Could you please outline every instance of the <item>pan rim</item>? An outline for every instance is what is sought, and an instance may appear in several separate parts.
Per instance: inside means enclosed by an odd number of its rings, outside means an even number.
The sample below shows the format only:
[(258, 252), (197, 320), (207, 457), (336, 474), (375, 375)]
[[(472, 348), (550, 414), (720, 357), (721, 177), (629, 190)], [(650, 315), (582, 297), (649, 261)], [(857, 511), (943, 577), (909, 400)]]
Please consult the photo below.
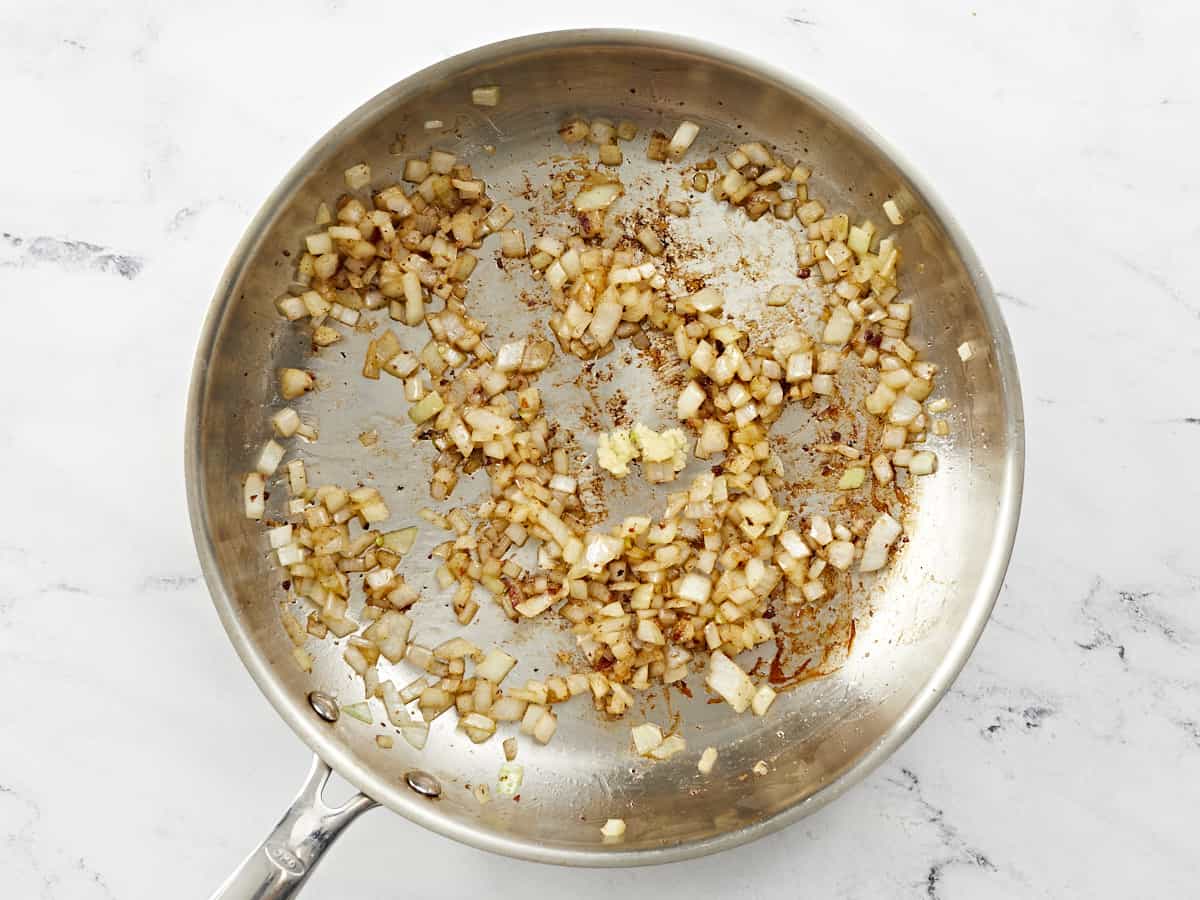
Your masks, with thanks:
[[(203, 575), (222, 624), (245, 667), (271, 705), (305, 744), (355, 787), (416, 824), (470, 846), (514, 858), (569, 866), (626, 867), (681, 861), (740, 846), (781, 829), (822, 808), (862, 780), (902, 745), (929, 715), (961, 671), (982, 634), (1000, 592), (1015, 542), (1024, 480), (1025, 435), (1021, 391), (1010, 337), (988, 278), (966, 235), (918, 169), (870, 126), (840, 102), (794, 74), (708, 41), (659, 31), (628, 29), (572, 29), (537, 33), (496, 42), (449, 57), (384, 89), (337, 123), (303, 155), (264, 202), (241, 237), (217, 285), (197, 345), (187, 403), (185, 430), (185, 479), (190, 521)], [(208, 394), (207, 371), (228, 306), (237, 301), (232, 289), (251, 260), (262, 231), (314, 164), (337, 143), (344, 131), (370, 119), (395, 93), (418, 83), (516, 53), (565, 49), (590, 45), (625, 46), (688, 53), (741, 69), (813, 100), (871, 145), (917, 187), (943, 227), (968, 272), (989, 328), (1005, 411), (1005, 435), (1009, 448), (1002, 468), (999, 511), (985, 566), (962, 624), (940, 664), (879, 741), (817, 791), (764, 820), (705, 839), (637, 850), (546, 847), (526, 838), (479, 830), (438, 811), (429, 801), (390, 785), (356, 762), (340, 741), (287, 695), (282, 684), (246, 631), (218, 568), (204, 492), (199, 436), (199, 415)]]

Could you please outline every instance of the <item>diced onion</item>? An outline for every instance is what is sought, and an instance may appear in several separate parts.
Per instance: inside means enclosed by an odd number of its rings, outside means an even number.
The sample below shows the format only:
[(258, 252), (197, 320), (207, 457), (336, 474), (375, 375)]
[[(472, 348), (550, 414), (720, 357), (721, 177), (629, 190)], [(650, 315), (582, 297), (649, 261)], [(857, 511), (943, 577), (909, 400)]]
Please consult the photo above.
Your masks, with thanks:
[(505, 696), (495, 701), (489, 711), (489, 715), (497, 722), (522, 722), (528, 710), (528, 702), (511, 697)]
[(811, 551), (798, 533), (790, 529), (781, 532), (779, 536), (779, 543), (790, 556), (797, 560), (806, 558), (811, 555)]
[(258, 520), (262, 519), (265, 513), (265, 480), (261, 474), (256, 472), (246, 475), (243, 483), (244, 505), (245, 516), (251, 519)]
[[(303, 644), (332, 634), (367, 699), (359, 707), (370, 722), (370, 698), (382, 699), (389, 721), (414, 748), (426, 745), (431, 721), (453, 708), (468, 740), (486, 742), (505, 721), (544, 744), (559, 724), (552, 705), (587, 694), (605, 716), (622, 716), (638, 705), (638, 693), (687, 679), (696, 653), (709, 652), (705, 683), (736, 711), (767, 715), (775, 688), (755, 684), (734, 658), (776, 639), (770, 612), (782, 601), (798, 604), (823, 629), (857, 559), (863, 573), (883, 569), (902, 529), (885, 513), (867, 528), (859, 503), (894, 504), (895, 466), (917, 477), (937, 470), (937, 455), (911, 446), (948, 431), (942, 400), (925, 408), (937, 371), (909, 336), (913, 301), (900, 295), (898, 241), (815, 200), (808, 167), (779, 158), (769, 144), (750, 140), (727, 154), (728, 172), (706, 159), (681, 172), (687, 203), (660, 192), (654, 210), (607, 212), (625, 190), (611, 168), (557, 169), (548, 193), (561, 203), (574, 182), (568, 232), (530, 234), (512, 226), (514, 209), (489, 197), (487, 184), (457, 152), (440, 148), (404, 162), (403, 182), (322, 207), (294, 276), (304, 292), (276, 297), (274, 307), (319, 348), (363, 340), (362, 376), (400, 378), (418, 440), (431, 444), (431, 500), (450, 503), (458, 483), (477, 472), (491, 481), (476, 504), (419, 512), (428, 526), (446, 532), (427, 547), (434, 580), (461, 625), (472, 622), (486, 594), (510, 620), (561, 615), (590, 669), (502, 686), (517, 661), (498, 647), (485, 652), (461, 635), (445, 634), (436, 648), (409, 640), (421, 595), (403, 578), (419, 529), (371, 530), (391, 516), (379, 487), (310, 485), (301, 459), (288, 462), (287, 521), (265, 527), (273, 559), (284, 569), (288, 600), (313, 607), (305, 626), (283, 611), (295, 663), (308, 672), (315, 662)], [(675, 413), (689, 431), (624, 424), (597, 440), (596, 464), (620, 478), (636, 459), (646, 483), (672, 482), (690, 459), (714, 460), (655, 508), (604, 529), (587, 467), (563, 426), (544, 408), (536, 376), (553, 362), (557, 348), (589, 365), (611, 353), (627, 365), (623, 341), (654, 355), (673, 346), (678, 359), (654, 359), (656, 369), (682, 368)], [(828, 303), (819, 332), (809, 334), (806, 308), (763, 318), (734, 312), (715, 283), (679, 297), (673, 234), (650, 215), (682, 215), (723, 200), (754, 221), (771, 210), (779, 221), (798, 218), (796, 262), (806, 301)], [(845, 458), (837, 488), (857, 492), (872, 473), (871, 497), (840, 495), (798, 524), (784, 499), (786, 473), (770, 431), (791, 403), (803, 404), (818, 421), (851, 411), (848, 377), (860, 368), (876, 370), (864, 407), (875, 423), (807, 445), (811, 452)], [(533, 333), (488, 346), (508, 325), (473, 318), (468, 280), (498, 233), (496, 265), (514, 276), (528, 275), (549, 302), (548, 338)], [(621, 165), (637, 126), (598, 118), (565, 122), (559, 132), (568, 143), (591, 140), (603, 165)], [(268, 479), (283, 461), (284, 448), (271, 439), (242, 487), (246, 515), (265, 519)], [(637, 753), (661, 761), (686, 750), (685, 739), (646, 722), (632, 731)], [(683, 121), (672, 135), (651, 134), (647, 157), (678, 162), (695, 142), (700, 127)], [(270, 416), (275, 437), (316, 439), (317, 427), (289, 406)], [(298, 368), (279, 370), (279, 393), (289, 401), (315, 388), (314, 376)], [(377, 316), (386, 308), (390, 320), (423, 329), (409, 352)], [(801, 284), (771, 286), (759, 307), (790, 308)], [(385, 674), (402, 661), (427, 674), (398, 690)], [(344, 173), (351, 192), (370, 189), (371, 169), (362, 163)], [(496, 107), (499, 88), (485, 85), (470, 90), (475, 106)], [(705, 748), (697, 768), (712, 772), (717, 749)], [(373, 429), (359, 436), (365, 446), (387, 440)], [(475, 784), (476, 800), (489, 800), (488, 784)], [(889, 199), (884, 210), (894, 224), (900, 207)], [(780, 315), (797, 323), (771, 335)], [(510, 765), (517, 746), (510, 737), (503, 748)], [(416, 700), (419, 720), (405, 708)]]
[(602, 836), (606, 839), (617, 839), (622, 837), (626, 831), (626, 824), (624, 820), (619, 818), (609, 818), (601, 829)]
[(610, 535), (600, 534), (593, 534), (588, 537), (584, 551), (584, 559), (591, 571), (598, 573), (624, 549), (621, 540)]
[(521, 788), (523, 781), (524, 769), (522, 765), (510, 761), (501, 765), (497, 781), (497, 793), (506, 796), (514, 796)]
[(776, 692), (768, 684), (762, 684), (755, 692), (751, 700), (751, 708), (754, 715), (759, 716), (764, 716), (776, 698)]
[(663, 736), (660, 728), (651, 722), (632, 727), (631, 732), (634, 743), (635, 750), (638, 755), (647, 755), (662, 744)]
[(743, 712), (750, 704), (756, 689), (750, 679), (740, 667), (719, 650), (714, 650), (710, 656), (710, 663), (705, 684), (732, 706), (735, 712)]
[(859, 565), (860, 572), (873, 572), (883, 568), (886, 563), (890, 546), (899, 536), (902, 530), (900, 524), (887, 513), (882, 513), (874, 522), (866, 538), (863, 555)]
[(277, 549), (291, 543), (292, 541), (293, 526), (289, 523), (272, 529), (269, 529), (267, 533), (269, 544), (272, 549)]
[(702, 604), (708, 601), (712, 588), (711, 580), (703, 574), (692, 572), (682, 578), (676, 594), (682, 599), (698, 604)]
[(499, 685), (515, 665), (516, 659), (498, 648), (493, 648), (476, 667), (475, 671), (476, 677), (485, 679), (494, 684)]
[(489, 86), (474, 88), (471, 95), (472, 103), (477, 106), (486, 107), (494, 107), (498, 105), (500, 100), (500, 90), (499, 86), (492, 85)]
[(580, 212), (584, 212), (607, 209), (623, 192), (622, 186), (618, 183), (603, 183), (581, 189), (574, 199), (574, 208)]
[(293, 399), (300, 396), (314, 388), (314, 378), (310, 373), (294, 368), (284, 368), (279, 371), (280, 387), (281, 396), (285, 399)]
[(661, 240), (652, 228), (645, 226), (637, 232), (637, 238), (647, 252), (656, 257), (662, 255), (664, 251), (664, 246)]
[(616, 139), (616, 128), (609, 120), (603, 119), (595, 119), (590, 123), (588, 137), (591, 142), (598, 145), (604, 145)]
[(845, 307), (834, 307), (829, 320), (826, 324), (822, 337), (823, 343), (839, 346), (844, 345), (851, 337), (856, 324)]
[(649, 755), (653, 758), (662, 761), (666, 760), (686, 750), (686, 742), (684, 738), (677, 734), (672, 734), (663, 739), (660, 745), (649, 752)]
[(894, 425), (907, 425), (915, 420), (921, 412), (921, 404), (906, 394), (898, 397), (890, 407), (888, 415), (888, 422)]
[(436, 391), (431, 391), (409, 409), (409, 417), (414, 423), (419, 425), (429, 420), (443, 409), (445, 405), (441, 397)]
[(496, 722), (489, 717), (473, 711), (460, 719), (460, 725), (474, 743), (481, 743), (493, 734), (496, 729)]
[(712, 287), (706, 287), (686, 298), (686, 302), (699, 313), (712, 313), (724, 306), (724, 298), (721, 292)]
[(548, 743), (556, 731), (558, 718), (549, 710), (545, 711), (534, 727), (532, 734), (538, 742), (544, 744)]
[(844, 471), (837, 485), (838, 490), (853, 490), (862, 486), (865, 480), (865, 476), (866, 470), (861, 467), (851, 467)]
[(855, 550), (852, 542), (842, 539), (838, 539), (830, 543), (826, 549), (827, 559), (830, 565), (841, 571), (848, 570), (853, 561)]
[(932, 451), (921, 451), (914, 454), (908, 466), (909, 473), (913, 475), (928, 475), (936, 471), (937, 463), (937, 457)]
[(429, 732), (429, 727), (427, 723), (414, 721), (401, 727), (401, 733), (405, 740), (413, 747), (418, 750), (423, 749), (427, 741)]
[(315, 256), (319, 256), (330, 253), (333, 249), (333, 244), (331, 236), (326, 233), (311, 235), (306, 238), (306, 247), (309, 253)]
[(620, 323), (624, 308), (616, 300), (606, 299), (598, 303), (587, 332), (595, 339), (597, 345), (603, 347), (611, 341)]
[(276, 300), (276, 307), (281, 314), (290, 321), (295, 321), (309, 314), (302, 298), (297, 296), (289, 295), (284, 295)]
[(341, 712), (367, 724), (372, 724), (373, 720), (368, 703), (364, 702), (357, 702), (341, 706)]
[(526, 254), (526, 248), (524, 235), (519, 229), (508, 229), (500, 232), (500, 244), (502, 256), (506, 258), (523, 258)]
[(550, 479), (549, 486), (550, 490), (558, 491), (569, 494), (574, 494), (577, 489), (577, 483), (575, 478), (566, 475), (556, 474)]
[(677, 128), (668, 145), (667, 152), (670, 159), (680, 160), (693, 143), (699, 132), (699, 126), (692, 122), (684, 120)]
[(263, 475), (272, 475), (276, 471), (284, 456), (285, 452), (284, 448), (274, 440), (269, 440), (262, 448), (256, 464), (256, 471)]
[(691, 381), (680, 394), (677, 404), (677, 416), (681, 419), (688, 419), (694, 417), (699, 411), (706, 397), (704, 390), (695, 381)]
[(272, 418), (272, 425), (276, 433), (282, 437), (290, 437), (294, 435), (298, 429), (301, 423), (299, 415), (294, 409), (287, 407), (277, 412)]
[(412, 548), (418, 534), (418, 528), (414, 526), (385, 533), (380, 538), (380, 546), (400, 556), (407, 554)]
[(345, 170), (344, 176), (347, 187), (351, 190), (357, 190), (369, 184), (371, 177), (371, 168), (365, 163), (360, 163)]
[(775, 285), (767, 295), (767, 306), (777, 307), (788, 306), (798, 291), (798, 287), (793, 285)]

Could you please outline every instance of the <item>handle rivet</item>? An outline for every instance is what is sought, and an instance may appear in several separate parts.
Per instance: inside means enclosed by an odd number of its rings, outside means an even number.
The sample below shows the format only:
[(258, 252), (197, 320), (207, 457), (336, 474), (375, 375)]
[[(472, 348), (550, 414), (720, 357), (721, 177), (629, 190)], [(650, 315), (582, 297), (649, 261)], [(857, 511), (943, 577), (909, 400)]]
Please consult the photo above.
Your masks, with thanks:
[(442, 786), (436, 778), (428, 773), (421, 770), (411, 770), (405, 775), (406, 783), (414, 792), (431, 799), (439, 797), (442, 791)]
[(308, 701), (311, 707), (322, 720), (331, 723), (335, 722), (339, 719), (340, 710), (335, 700), (328, 695), (318, 691), (313, 691), (308, 694)]

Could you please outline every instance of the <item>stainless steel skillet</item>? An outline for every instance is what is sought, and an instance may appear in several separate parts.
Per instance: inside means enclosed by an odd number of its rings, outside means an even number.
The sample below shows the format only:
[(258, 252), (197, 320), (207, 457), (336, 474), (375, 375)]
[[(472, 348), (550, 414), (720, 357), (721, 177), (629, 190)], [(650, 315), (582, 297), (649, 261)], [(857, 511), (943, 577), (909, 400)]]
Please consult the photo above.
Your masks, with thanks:
[[(835, 798), (885, 759), (928, 714), (965, 663), (998, 594), (1015, 535), (1023, 470), (1023, 424), (1019, 386), (1009, 338), (985, 275), (965, 238), (925, 184), (865, 124), (807, 85), (738, 54), (683, 38), (633, 31), (569, 31), (519, 38), (458, 55), (391, 86), (332, 129), (288, 174), (250, 226), (219, 284), (197, 351), (187, 415), (186, 465), (190, 512), (200, 560), (219, 615), (239, 655), (271, 703), (319, 759), (285, 819), (218, 893), (230, 897), (282, 897), (297, 889), (340, 829), (377, 802), (441, 834), (486, 850), (545, 863), (603, 866), (641, 865), (678, 860), (734, 847), (793, 822)], [(309, 701), (310, 691), (360, 700), (339, 652), (328, 641), (311, 677), (296, 668), (276, 614), (280, 578), (269, 563), (261, 530), (243, 518), (238, 480), (267, 436), (269, 413), (281, 404), (274, 373), (282, 365), (315, 367), (323, 386), (301, 411), (320, 420), (321, 440), (299, 451), (323, 482), (370, 482), (385, 490), (396, 520), (416, 523), (415, 509), (428, 503), (428, 457), (410, 441), (401, 395), (357, 377), (361, 347), (311, 361), (303, 335), (279, 319), (272, 302), (292, 281), (293, 257), (319, 203), (343, 191), (342, 170), (366, 160), (379, 178), (398, 177), (404, 156), (444, 145), (469, 159), (497, 199), (516, 197), (539, 171), (534, 163), (562, 150), (556, 127), (570, 114), (634, 119), (642, 128), (670, 131), (684, 114), (704, 127), (697, 147), (727, 148), (751, 135), (813, 164), (815, 190), (838, 207), (881, 221), (880, 198), (902, 195), (915, 212), (902, 233), (904, 292), (916, 301), (913, 330), (942, 368), (940, 391), (953, 403), (953, 434), (938, 445), (940, 472), (925, 484), (908, 525), (912, 540), (871, 601), (844, 666), (782, 695), (768, 718), (732, 715), (698, 697), (682, 710), (691, 745), (721, 747), (721, 766), (703, 779), (690, 756), (645, 766), (625, 751), (629, 724), (606, 725), (581, 703), (562, 707), (559, 733), (550, 745), (520, 750), (526, 774), (520, 800), (479, 805), (465, 785), (494, 781), (502, 757), (495, 742), (476, 746), (440, 719), (425, 751), (378, 748), (373, 731), (346, 717), (329, 723)], [(513, 630), (505, 618), (485, 609), (471, 629), (476, 643), (503, 642), (520, 658), (519, 679), (552, 665), (567, 636), (544, 627)], [(481, 317), (517, 334), (537, 315), (515, 301), (512, 276), (482, 264), (473, 277), (470, 302)], [(427, 575), (412, 561), (405, 575), (426, 593), (417, 621), (422, 636), (434, 642), (451, 633), (452, 619)], [(326, 810), (319, 796), (329, 765), (364, 793), (339, 810)], [(648, 409), (655, 403), (646, 368), (619, 367), (611, 384)], [(573, 379), (564, 376), (546, 401), (567, 410), (585, 401)], [(501, 84), (502, 105), (487, 110), (470, 104), (472, 87)], [(692, 223), (720, 247), (733, 241), (720, 215)], [(629, 823), (622, 843), (602, 843), (598, 826), (618, 815)], [(622, 179), (662, 171), (631, 150)], [(366, 453), (354, 438), (372, 427), (381, 434), (379, 448)], [(438, 537), (429, 535), (408, 559), (418, 561)], [(965, 341), (974, 351), (965, 364), (954, 352)], [(784, 264), (770, 251), (759, 258), (767, 267)], [(746, 777), (760, 759), (768, 774)]]

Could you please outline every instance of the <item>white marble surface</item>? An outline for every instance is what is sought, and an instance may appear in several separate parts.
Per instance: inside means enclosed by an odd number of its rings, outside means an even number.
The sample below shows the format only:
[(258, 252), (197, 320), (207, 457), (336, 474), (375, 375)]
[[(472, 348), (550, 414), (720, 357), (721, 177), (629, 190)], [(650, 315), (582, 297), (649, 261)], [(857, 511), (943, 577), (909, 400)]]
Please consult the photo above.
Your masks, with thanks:
[[(872, 121), (925, 171), (972, 238), (998, 289), (1017, 350), (1027, 402), (1029, 458), (1024, 513), (1013, 563), (992, 623), (953, 692), (894, 758), (835, 805), (785, 832), (720, 857), (655, 870), (598, 872), (538, 868), (463, 848), (380, 811), (354, 826), (311, 881), (311, 898), (516, 896), (519, 886), (584, 898), (652, 888), (659, 897), (937, 897), (1194, 896), (1200, 871), (1195, 814), (1200, 804), (1200, 528), (1196, 524), (1200, 446), (1200, 195), (1195, 157), (1200, 124), (1194, 4), (1115, 2), (965, 5), (925, 2), (689, 4), (687, 15), (614, 0), (585, 15), (520, 4), (460, 3), (451, 21), (407, 3), (331, 2), (32, 4), (6, 0), (0, 7), (0, 84), (4, 84), (5, 138), (0, 147), (0, 284), (10, 336), (0, 354), (0, 459), (7, 515), (0, 519), (0, 894), (15, 899), (204, 897), (273, 821), (305, 770), (307, 754), (265, 703), (227, 644), (201, 583), (185, 512), (182, 472), (183, 405), (194, 342), (217, 276), (249, 217), (294, 159), (333, 122), (391, 82), (451, 52), (520, 32), (592, 24), (658, 27), (722, 40), (811, 78)], [(426, 49), (377, 50), (379, 35), (434, 34)], [(340, 44), (357, 47), (352, 84), (327, 69)]]

